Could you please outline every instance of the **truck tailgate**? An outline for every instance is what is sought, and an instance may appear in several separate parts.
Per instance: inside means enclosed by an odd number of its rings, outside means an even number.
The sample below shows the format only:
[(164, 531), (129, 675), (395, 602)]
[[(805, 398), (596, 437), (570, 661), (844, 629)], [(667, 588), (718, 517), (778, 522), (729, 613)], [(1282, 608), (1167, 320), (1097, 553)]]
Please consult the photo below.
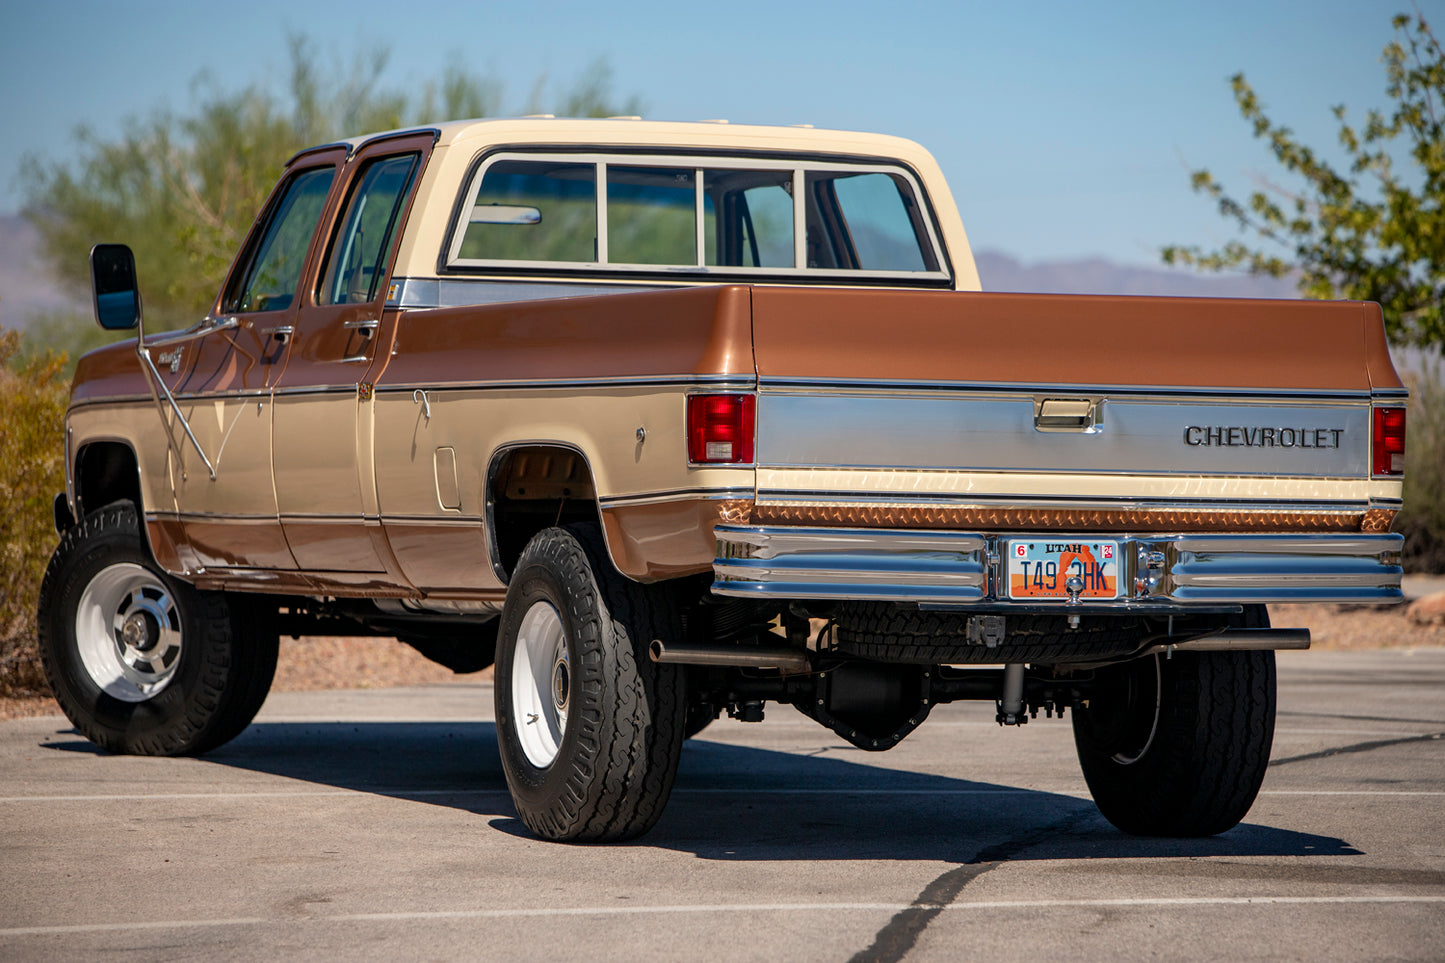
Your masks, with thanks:
[(1371, 478), (1372, 405), (1403, 404), (1404, 392), (1389, 357), (1377, 306), (1363, 303), (753, 288), (754, 347), (759, 377), (756, 521), (800, 524), (1036, 530), (1157, 531), (1384, 531), (1398, 503), (1399, 481)]

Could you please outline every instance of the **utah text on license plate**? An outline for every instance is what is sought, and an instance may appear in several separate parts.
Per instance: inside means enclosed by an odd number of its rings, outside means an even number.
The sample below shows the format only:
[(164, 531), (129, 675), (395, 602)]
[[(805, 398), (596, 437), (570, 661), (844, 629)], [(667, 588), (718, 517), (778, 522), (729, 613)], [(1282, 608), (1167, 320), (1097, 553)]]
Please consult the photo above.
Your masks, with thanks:
[(1118, 598), (1119, 551), (1117, 542), (1100, 540), (1072, 541), (1060, 539), (1049, 540), (1041, 539), (1010, 541), (1007, 557), (1008, 597), (1013, 599), (1030, 598), (1069, 599), (1068, 583), (1069, 577), (1077, 577), (1081, 584), (1078, 598)]

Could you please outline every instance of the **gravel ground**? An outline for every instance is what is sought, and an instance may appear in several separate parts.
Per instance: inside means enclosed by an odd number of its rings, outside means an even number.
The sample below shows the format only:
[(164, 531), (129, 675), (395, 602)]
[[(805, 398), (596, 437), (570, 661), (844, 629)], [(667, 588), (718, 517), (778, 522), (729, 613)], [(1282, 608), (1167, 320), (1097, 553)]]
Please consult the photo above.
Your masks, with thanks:
[[(273, 691), (302, 691), (332, 689), (367, 689), (448, 681), (457, 677), (449, 670), (430, 662), (408, 646), (386, 637), (282, 639)], [(1407, 604), (1381, 608), (1371, 606), (1286, 604), (1269, 606), (1273, 626), (1310, 628), (1313, 648), (1325, 650), (1349, 650), (1434, 647), (1445, 646), (1445, 619), (1423, 621), (1411, 617)], [(59, 714), (59, 706), (49, 697), (14, 698), (0, 696), (0, 719)], [(489, 679), (492, 669), (488, 669), (473, 678)]]

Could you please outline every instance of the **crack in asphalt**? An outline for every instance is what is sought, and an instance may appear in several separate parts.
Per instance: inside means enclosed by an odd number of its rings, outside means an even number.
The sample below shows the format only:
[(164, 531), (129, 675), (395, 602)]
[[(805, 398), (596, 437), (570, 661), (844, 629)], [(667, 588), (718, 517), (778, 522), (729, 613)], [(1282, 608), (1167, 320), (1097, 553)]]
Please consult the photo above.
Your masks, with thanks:
[(1268, 763), (1270, 768), (1297, 762), (1328, 758), (1336, 755), (1371, 751), (1376, 749), (1405, 744), (1438, 740), (1445, 736), (1445, 732), (1437, 732), (1392, 739), (1370, 741), (1272, 760)]
[(876, 935), (871, 945), (853, 956), (850, 963), (896, 963), (904, 958), (933, 920), (955, 901), (969, 883), (1028, 849), (1053, 836), (1070, 831), (1083, 822), (1097, 815), (1097, 811), (1090, 806), (1019, 837), (986, 847), (965, 863), (944, 872), (929, 883), (906, 909), (899, 911)]
[(1279, 710), (1277, 716), (1297, 716), (1332, 719), (1344, 719), (1360, 721), (1367, 721), (1390, 722), (1405, 724), (1432, 725), (1445, 725), (1445, 720), (1431, 719), (1410, 719), (1395, 717), (1347, 714), (1331, 712), (1316, 712), (1296, 710)]

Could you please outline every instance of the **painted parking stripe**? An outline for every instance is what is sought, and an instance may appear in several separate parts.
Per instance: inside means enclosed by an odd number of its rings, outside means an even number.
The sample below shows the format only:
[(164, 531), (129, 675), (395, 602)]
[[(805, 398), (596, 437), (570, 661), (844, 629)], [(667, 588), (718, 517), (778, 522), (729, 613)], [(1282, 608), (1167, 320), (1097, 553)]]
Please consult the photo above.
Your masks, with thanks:
[[(195, 793), (154, 793), (79, 795), (25, 795), (0, 797), (0, 803), (85, 802), (196, 800), (244, 800), (268, 798), (361, 797), (418, 798), (474, 795), (508, 795), (506, 788), (485, 789), (469, 788), (421, 790), (380, 787), (354, 789)], [(1090, 798), (1086, 790), (1071, 788), (932, 789), (926, 788), (869, 788), (847, 787), (822, 788), (754, 787), (741, 786), (725, 788), (674, 788), (673, 795), (717, 795), (732, 796), (741, 793), (752, 795), (827, 796), (840, 795), (867, 796), (976, 796), (1053, 795), (1084, 799)], [(1259, 796), (1445, 797), (1445, 790), (1280, 790), (1261, 790)]]
[(1228, 897), (1023, 900), (965, 902), (931, 906), (909, 903), (860, 902), (852, 903), (742, 904), (709, 904), (614, 907), (525, 908), (345, 914), (330, 916), (153, 921), (0, 928), (0, 937), (39, 936), (157, 930), (194, 929), (262, 925), (506, 919), (517, 918), (609, 917), (680, 914), (829, 913), (856, 911), (898, 912), (909, 909), (936, 909), (952, 913), (1000, 910), (1026, 910), (1086, 908), (1187, 908), (1225, 906), (1263, 906), (1445, 904), (1445, 895), (1402, 895), (1376, 894), (1355, 896), (1280, 896)]

